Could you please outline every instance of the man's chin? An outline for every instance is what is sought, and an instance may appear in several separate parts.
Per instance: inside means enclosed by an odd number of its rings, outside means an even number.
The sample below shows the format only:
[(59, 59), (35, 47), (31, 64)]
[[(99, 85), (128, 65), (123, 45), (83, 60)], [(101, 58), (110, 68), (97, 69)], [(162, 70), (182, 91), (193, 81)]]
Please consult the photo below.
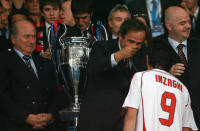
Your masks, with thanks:
[(86, 27), (80, 26), (77, 27), (81, 30), (86, 30)]

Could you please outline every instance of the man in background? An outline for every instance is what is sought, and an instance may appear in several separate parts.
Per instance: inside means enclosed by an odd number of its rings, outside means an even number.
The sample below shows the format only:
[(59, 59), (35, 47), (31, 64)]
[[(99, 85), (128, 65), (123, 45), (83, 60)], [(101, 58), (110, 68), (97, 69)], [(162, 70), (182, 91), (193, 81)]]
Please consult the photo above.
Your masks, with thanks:
[(125, 21), (131, 18), (131, 16), (127, 6), (126, 5), (122, 5), (118, 4), (110, 11), (108, 18), (108, 23), (110, 31), (109, 39), (116, 39), (118, 38), (118, 34), (121, 24)]
[(75, 21), (73, 17), (73, 15), (71, 9), (71, 0), (65, 0), (62, 2), (60, 14), (60, 18), (62, 21), (62, 23), (72, 27), (75, 26)]
[(199, 11), (200, 13), (199, 7), (199, 3), (198, 5), (199, 0), (182, 0), (181, 5), (187, 9), (190, 14), (191, 22), (192, 26), (191, 31), (192, 34), (193, 32), (198, 38), (200, 34), (200, 23), (199, 25), (200, 21), (200, 15)]

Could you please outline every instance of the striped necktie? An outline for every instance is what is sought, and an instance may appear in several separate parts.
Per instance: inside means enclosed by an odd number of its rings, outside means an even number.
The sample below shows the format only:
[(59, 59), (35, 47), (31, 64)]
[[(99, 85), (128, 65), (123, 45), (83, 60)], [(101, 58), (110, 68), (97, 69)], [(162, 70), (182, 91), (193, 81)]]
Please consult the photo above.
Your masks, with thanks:
[(178, 51), (178, 55), (180, 59), (181, 59), (187, 69), (187, 61), (184, 53), (183, 50), (184, 45), (183, 44), (179, 44), (177, 47)]
[(24, 54), (23, 58), (25, 61), (25, 63), (29, 70), (33, 73), (35, 74), (33, 75), (36, 75), (34, 69), (32, 67), (30, 62), (31, 56), (25, 55)]

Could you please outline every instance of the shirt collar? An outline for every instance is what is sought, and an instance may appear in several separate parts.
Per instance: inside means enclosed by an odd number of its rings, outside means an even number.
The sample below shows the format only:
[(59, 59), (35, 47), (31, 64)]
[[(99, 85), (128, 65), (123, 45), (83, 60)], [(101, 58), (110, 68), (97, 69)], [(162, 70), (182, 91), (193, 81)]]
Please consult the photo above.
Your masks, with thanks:
[(120, 51), (121, 49), (120, 40), (118, 38), (118, 44)]
[(51, 27), (51, 23), (50, 25), (49, 23), (45, 21), (46, 30), (46, 34), (48, 34), (48, 28)]
[[(19, 55), (22, 60), (24, 55), (25, 54), (23, 54), (18, 50), (14, 47), (15, 52)], [(31, 58), (32, 60), (32, 56), (30, 54)]]
[[(168, 40), (171, 46), (175, 49), (177, 48), (177, 47), (180, 43), (174, 40), (169, 37), (168, 36)], [(186, 46), (187, 48), (187, 40), (184, 41), (180, 44), (183, 44), (185, 48)]]
[(117, 39), (118, 37), (112, 34), (112, 39)]

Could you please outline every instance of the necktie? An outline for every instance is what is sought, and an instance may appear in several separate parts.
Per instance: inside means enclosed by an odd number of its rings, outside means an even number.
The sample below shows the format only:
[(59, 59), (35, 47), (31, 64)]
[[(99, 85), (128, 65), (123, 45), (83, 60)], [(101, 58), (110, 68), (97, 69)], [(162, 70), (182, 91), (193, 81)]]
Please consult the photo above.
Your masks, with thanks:
[(177, 46), (178, 50), (178, 55), (180, 59), (181, 59), (187, 69), (187, 61), (185, 56), (183, 50), (184, 45), (183, 44), (180, 44)]
[(97, 25), (98, 25), (96, 28), (96, 37), (98, 41), (99, 41), (103, 40), (102, 31), (103, 30), (102, 27), (102, 22), (101, 21), (97, 21)]
[(161, 22), (160, 24), (160, 20), (158, 10), (158, 2), (155, 1), (157, 0), (152, 0), (152, 10), (151, 14), (152, 16), (152, 20), (153, 26), (160, 26)]
[(124, 65), (127, 72), (130, 72), (129, 61), (130, 60), (126, 59), (124, 61)]
[(29, 70), (33, 73), (34, 73), (35, 76), (35, 74), (34, 69), (32, 67), (30, 62), (31, 56), (25, 55), (24, 54), (23, 58), (25, 61), (25, 63)]

